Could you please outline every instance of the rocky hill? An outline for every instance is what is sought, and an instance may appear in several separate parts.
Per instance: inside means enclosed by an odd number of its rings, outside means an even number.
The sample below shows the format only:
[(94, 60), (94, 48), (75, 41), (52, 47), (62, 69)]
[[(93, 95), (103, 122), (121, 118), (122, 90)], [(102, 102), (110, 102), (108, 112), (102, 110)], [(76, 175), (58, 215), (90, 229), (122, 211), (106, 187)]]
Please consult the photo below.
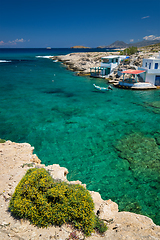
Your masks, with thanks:
[(108, 48), (124, 48), (128, 47), (128, 44), (124, 43), (126, 42), (120, 41), (116, 40), (118, 41), (116, 41), (113, 43), (105, 47)]
[(128, 44), (122, 41), (118, 41), (118, 40), (113, 43), (107, 46), (101, 46), (97, 48), (125, 48), (133, 46), (136, 47), (143, 47), (156, 44), (159, 43), (160, 43), (160, 40), (144, 40), (139, 42), (133, 43)]

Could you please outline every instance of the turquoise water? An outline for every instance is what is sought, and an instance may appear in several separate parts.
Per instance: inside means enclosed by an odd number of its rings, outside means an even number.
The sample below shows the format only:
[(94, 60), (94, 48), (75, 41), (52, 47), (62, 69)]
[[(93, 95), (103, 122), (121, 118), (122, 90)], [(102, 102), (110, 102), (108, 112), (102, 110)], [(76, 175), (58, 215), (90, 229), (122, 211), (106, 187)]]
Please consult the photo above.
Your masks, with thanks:
[(35, 152), (44, 164), (58, 164), (69, 169), (68, 180), (79, 180), (87, 184), (88, 189), (100, 192), (103, 199), (111, 199), (119, 204), (119, 209), (143, 214), (151, 217), (156, 224), (160, 224), (160, 130), (160, 91), (133, 91), (114, 88), (114, 90), (105, 93), (97, 92), (93, 87), (93, 83), (102, 86), (107, 86), (105, 80), (86, 77), (78, 77), (74, 73), (69, 71), (60, 63), (56, 63), (49, 59), (35, 56), (44, 56), (70, 53), (70, 49), (55, 49), (51, 50), (39, 49), (4, 50), (0, 49), (0, 60), (5, 60), (10, 62), (4, 62), (0, 61), (0, 137), (17, 142), (27, 142), (35, 147)]

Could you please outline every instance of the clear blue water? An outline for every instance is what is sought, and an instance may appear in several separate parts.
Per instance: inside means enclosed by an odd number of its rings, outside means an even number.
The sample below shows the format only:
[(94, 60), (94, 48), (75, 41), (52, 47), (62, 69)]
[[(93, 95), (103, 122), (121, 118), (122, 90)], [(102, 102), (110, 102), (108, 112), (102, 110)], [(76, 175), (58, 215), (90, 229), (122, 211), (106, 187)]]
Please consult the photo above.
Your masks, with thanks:
[[(114, 90), (105, 93), (97, 92), (93, 87), (93, 83), (102, 86), (107, 86), (107, 82), (102, 79), (94, 79), (87, 77), (78, 77), (74, 73), (69, 71), (59, 62), (56, 63), (49, 59), (35, 56), (43, 56), (65, 54), (75, 51), (74, 49), (0, 49), (0, 138), (8, 139), (17, 142), (27, 142), (34, 146), (36, 155), (47, 165), (56, 163), (69, 169), (68, 180), (79, 180), (87, 184), (88, 189), (100, 192), (104, 199), (111, 199), (119, 204), (119, 209), (143, 214), (151, 217), (156, 224), (160, 224), (160, 143), (160, 91), (133, 91), (114, 88)], [(1, 60), (10, 61), (8, 62), (2, 62)]]

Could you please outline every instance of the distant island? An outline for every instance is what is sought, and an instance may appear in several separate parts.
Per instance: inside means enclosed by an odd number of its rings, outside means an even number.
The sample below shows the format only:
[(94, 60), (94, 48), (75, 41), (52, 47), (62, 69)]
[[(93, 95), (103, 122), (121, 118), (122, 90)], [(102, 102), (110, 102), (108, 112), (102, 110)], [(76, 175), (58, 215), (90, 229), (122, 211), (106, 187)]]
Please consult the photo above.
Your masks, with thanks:
[(70, 48), (89, 48), (91, 47), (79, 46), (74, 46), (72, 47)]

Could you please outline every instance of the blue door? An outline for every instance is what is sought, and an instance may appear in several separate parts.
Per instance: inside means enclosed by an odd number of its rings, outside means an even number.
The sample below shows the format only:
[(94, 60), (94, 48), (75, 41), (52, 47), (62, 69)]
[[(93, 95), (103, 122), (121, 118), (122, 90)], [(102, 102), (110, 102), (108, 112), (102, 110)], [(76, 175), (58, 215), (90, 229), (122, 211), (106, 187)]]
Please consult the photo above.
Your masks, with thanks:
[(105, 75), (108, 75), (110, 72), (110, 68), (106, 68), (105, 71)]
[(160, 75), (156, 75), (155, 80), (155, 84), (156, 86), (160, 86)]

